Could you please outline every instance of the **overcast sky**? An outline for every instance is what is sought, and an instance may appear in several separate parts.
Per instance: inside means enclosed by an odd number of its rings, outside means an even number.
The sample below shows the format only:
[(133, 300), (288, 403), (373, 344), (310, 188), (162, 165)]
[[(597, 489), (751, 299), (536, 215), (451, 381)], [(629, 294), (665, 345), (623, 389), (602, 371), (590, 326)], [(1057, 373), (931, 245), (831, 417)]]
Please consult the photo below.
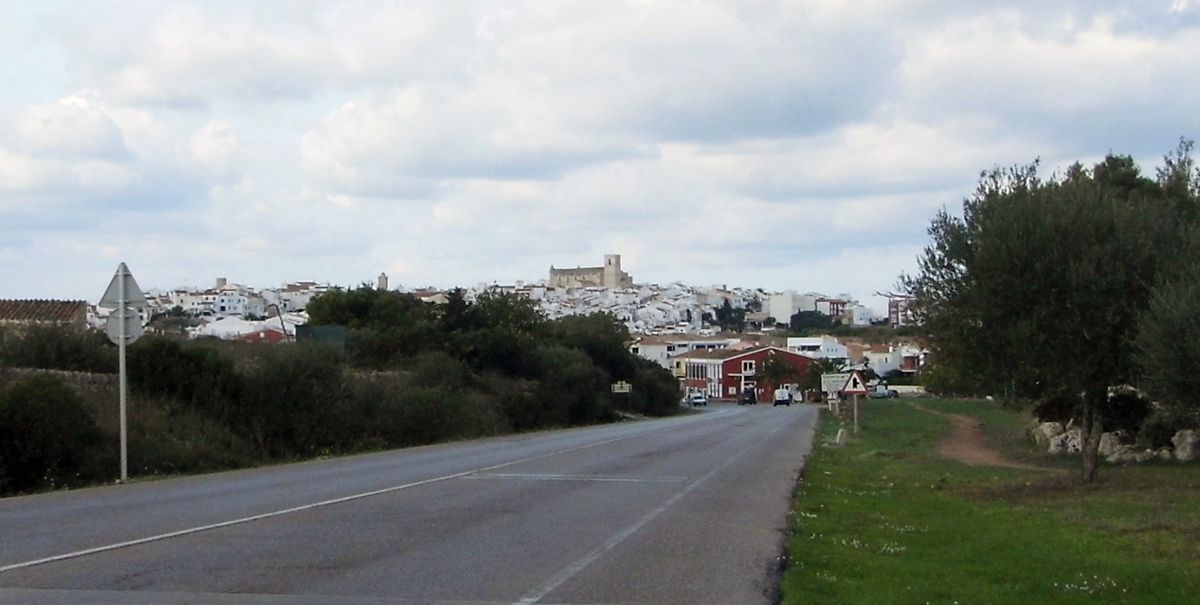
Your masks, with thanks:
[(1097, 160), (1109, 151), (1134, 156), (1149, 175), (1180, 139), (1200, 136), (1200, 0), (973, 2), (960, 0), (758, 1), (302, 2), (8, 1), (0, 31), (0, 298), (99, 299), (119, 262), (126, 261), (142, 287), (209, 286), (217, 276), (259, 288), (302, 279), (352, 286), (385, 273), (405, 288), (545, 280), (549, 267), (598, 266), (604, 253), (619, 253), (636, 282), (755, 287), (866, 295), (893, 287), (900, 272), (914, 271), (931, 216), (941, 207), (957, 208), (984, 169), (1040, 159), (1047, 168)]

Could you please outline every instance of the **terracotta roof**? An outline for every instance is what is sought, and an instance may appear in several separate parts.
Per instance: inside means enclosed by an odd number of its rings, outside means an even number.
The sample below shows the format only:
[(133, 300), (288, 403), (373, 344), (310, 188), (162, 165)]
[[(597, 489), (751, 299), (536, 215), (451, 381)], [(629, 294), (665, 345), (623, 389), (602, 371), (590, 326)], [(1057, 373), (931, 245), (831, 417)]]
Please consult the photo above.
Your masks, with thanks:
[(0, 300), (0, 321), (15, 322), (53, 322), (70, 323), (78, 320), (86, 311), (87, 303), (83, 301), (33, 300)]

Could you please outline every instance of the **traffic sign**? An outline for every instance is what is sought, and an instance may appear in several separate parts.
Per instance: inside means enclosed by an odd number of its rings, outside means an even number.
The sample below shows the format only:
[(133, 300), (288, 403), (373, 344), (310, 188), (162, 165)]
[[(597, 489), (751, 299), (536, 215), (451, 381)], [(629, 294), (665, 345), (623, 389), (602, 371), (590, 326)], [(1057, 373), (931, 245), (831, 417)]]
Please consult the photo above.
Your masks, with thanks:
[(114, 310), (108, 317), (105, 328), (105, 332), (110, 341), (117, 345), (121, 344), (123, 338), (124, 344), (130, 344), (137, 340), (144, 332), (140, 315), (136, 309), (128, 306)]
[(866, 383), (861, 374), (857, 371), (853, 371), (841, 390), (843, 393), (853, 395), (865, 395), (868, 393)]
[(97, 306), (107, 308), (116, 309), (127, 306), (142, 306), (146, 304), (146, 297), (136, 282), (126, 265), (122, 261)]
[(821, 379), (821, 391), (828, 393), (835, 393), (842, 389), (851, 375), (848, 371), (841, 373), (832, 373), (822, 374)]

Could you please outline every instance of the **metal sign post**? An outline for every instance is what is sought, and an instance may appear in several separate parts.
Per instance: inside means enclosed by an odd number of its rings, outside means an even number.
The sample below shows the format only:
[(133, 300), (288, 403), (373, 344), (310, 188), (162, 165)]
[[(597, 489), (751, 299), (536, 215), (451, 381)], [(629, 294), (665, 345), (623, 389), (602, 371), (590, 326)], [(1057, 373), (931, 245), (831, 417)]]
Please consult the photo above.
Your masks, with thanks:
[(105, 331), (110, 340), (118, 345), (119, 359), (120, 466), (120, 482), (128, 482), (127, 394), (126, 346), (139, 338), (143, 332), (139, 314), (132, 305), (146, 303), (145, 296), (133, 278), (126, 265), (122, 262), (100, 301), (99, 306), (114, 309), (107, 321)]

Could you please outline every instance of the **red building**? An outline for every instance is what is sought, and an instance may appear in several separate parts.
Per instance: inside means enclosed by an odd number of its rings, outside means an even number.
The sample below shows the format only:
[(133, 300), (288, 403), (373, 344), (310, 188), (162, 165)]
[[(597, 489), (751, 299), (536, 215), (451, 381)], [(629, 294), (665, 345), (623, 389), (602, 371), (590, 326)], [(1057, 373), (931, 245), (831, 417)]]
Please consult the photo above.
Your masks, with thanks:
[(769, 401), (777, 386), (762, 378), (760, 372), (767, 360), (774, 357), (787, 362), (795, 371), (794, 382), (782, 384), (794, 392), (799, 392), (798, 384), (808, 373), (812, 358), (777, 347), (763, 346), (741, 350), (723, 349), (685, 353), (674, 358), (684, 363), (684, 376), (681, 380), (687, 392), (700, 391), (713, 398), (736, 398), (745, 388), (754, 388), (760, 401)]

